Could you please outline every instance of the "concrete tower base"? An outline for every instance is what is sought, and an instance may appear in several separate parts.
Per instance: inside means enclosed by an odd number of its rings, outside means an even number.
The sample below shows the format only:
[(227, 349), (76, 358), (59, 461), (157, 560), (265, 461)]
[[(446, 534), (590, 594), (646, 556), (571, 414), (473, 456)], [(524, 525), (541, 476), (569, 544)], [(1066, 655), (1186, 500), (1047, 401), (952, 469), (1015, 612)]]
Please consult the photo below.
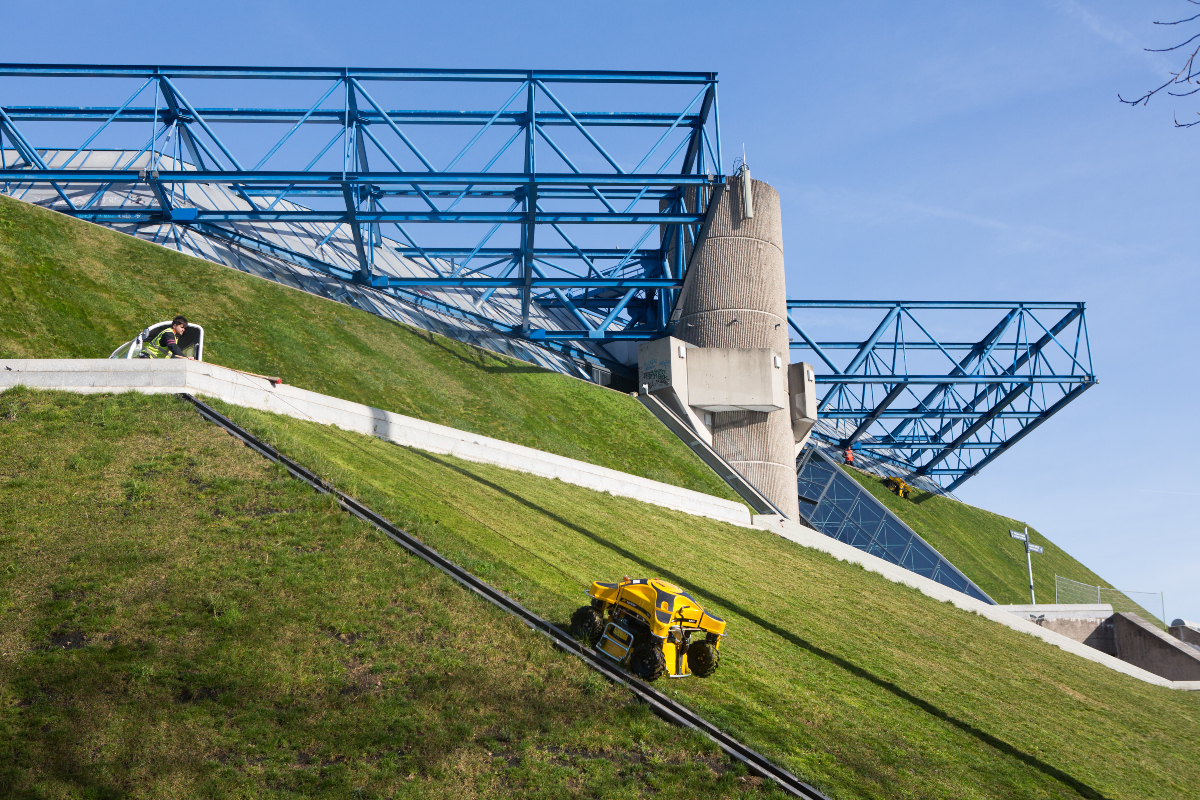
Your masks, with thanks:
[[(781, 214), (778, 193), (767, 183), (731, 178), (724, 191), (716, 191), (706, 233), (692, 256), (675, 337), (700, 347), (768, 349), (788, 364), (789, 352)], [(715, 412), (712, 419), (713, 448), (789, 517), (796, 520), (799, 514), (792, 423), (788, 409), (773, 412), (737, 411)], [(753, 218), (744, 218), (742, 193), (749, 188), (753, 193)]]

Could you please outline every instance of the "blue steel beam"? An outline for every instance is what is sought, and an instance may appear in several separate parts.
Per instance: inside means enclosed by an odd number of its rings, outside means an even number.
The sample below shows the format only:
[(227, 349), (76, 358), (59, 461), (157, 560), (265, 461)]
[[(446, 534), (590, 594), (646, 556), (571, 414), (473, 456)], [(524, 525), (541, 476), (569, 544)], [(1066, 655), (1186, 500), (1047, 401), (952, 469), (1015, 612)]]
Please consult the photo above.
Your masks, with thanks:
[(170, 65), (96, 65), (0, 63), (0, 77), (115, 77), (138, 78), (154, 77), (226, 79), (334, 80), (349, 77), (359, 80), (400, 81), (508, 82), (535, 81), (554, 83), (664, 84), (694, 84), (715, 83), (718, 75), (712, 72), (636, 71), (518, 70), (356, 68), (295, 68), (231, 66), (225, 67)]
[[(789, 300), (789, 324), (797, 336), (791, 349), (812, 351), (819, 365), (816, 381), (823, 389), (821, 419), (845, 425), (836, 436), (818, 426), (816, 437), (833, 445), (850, 446), (901, 469), (935, 479), (955, 488), (1095, 383), (1087, 340), (1084, 304), (1075, 302), (837, 301)], [(979, 341), (939, 341), (930, 331), (947, 329), (943, 321), (936, 328), (922, 318), (950, 312), (1001, 313), (1001, 317)], [(875, 308), (889, 313), (863, 340), (811, 336), (805, 328), (829, 331), (832, 318), (855, 313), (854, 326), (862, 325), (861, 314)], [(939, 359), (952, 368), (944, 374), (929, 370)], [(1058, 312), (1054, 325), (1043, 324), (1039, 315)], [(911, 390), (923, 385), (932, 389), (918, 396)], [(847, 350), (854, 351), (846, 368), (841, 367)], [(899, 324), (905, 320), (914, 326), (911, 335)], [(803, 325), (794, 315), (805, 314)], [(952, 327), (961, 330), (961, 320)]]
[[(621, 175), (610, 173), (543, 173), (539, 174), (463, 172), (453, 173), (372, 172), (352, 173), (313, 171), (286, 171), (162, 170), (161, 177), (165, 182), (196, 183), (296, 184), (302, 186), (339, 183), (345, 180), (355, 183), (384, 185), (417, 183), (422, 186), (489, 185), (509, 186), (515, 188), (569, 186), (637, 187), (651, 186), (674, 190), (681, 187), (710, 185), (711, 179), (704, 175), (658, 174)], [(43, 170), (9, 169), (0, 174), (9, 180), (66, 181), (88, 183), (129, 181), (136, 173), (129, 170), (60, 170), (49, 168)], [(692, 214), (691, 219), (702, 220), (702, 215)]]
[[(628, 224), (675, 225), (696, 220), (695, 215), (642, 213), (626, 214), (593, 214), (569, 212), (532, 212), (528, 214), (517, 212), (438, 212), (377, 210), (354, 212), (353, 217), (364, 223), (412, 222), (439, 223), (491, 223), (496, 222), (516, 224), (594, 224), (615, 225)], [(350, 211), (296, 211), (256, 209), (252, 210), (199, 210), (199, 218), (208, 221), (232, 221), (345, 223), (353, 216)], [(154, 222), (157, 218), (155, 209), (139, 206), (67, 210), (61, 212), (89, 220), (123, 222)], [(162, 185), (170, 182), (156, 178)], [(5, 180), (0, 172), (0, 183)]]
[(418, 277), (410, 278), (387, 277), (387, 286), (404, 287), (455, 288), (518, 288), (528, 285), (534, 288), (585, 288), (640, 289), (681, 288), (682, 281), (673, 279), (548, 277), (529, 278), (479, 278), (475, 277), (437, 278)]
[[(386, 124), (387, 118), (396, 124), (424, 126), (467, 126), (524, 127), (525, 112), (502, 111), (444, 112), (410, 109), (387, 109), (382, 112), (365, 109), (359, 112), (359, 121), (366, 125)], [(306, 109), (282, 109), (219, 108), (200, 106), (195, 110), (211, 123), (294, 124), (302, 121), (306, 124), (342, 127), (343, 114), (342, 110), (318, 109), (305, 117)], [(668, 133), (675, 127), (693, 128), (702, 120), (699, 114), (646, 114), (638, 112), (581, 112), (574, 113), (575, 120), (590, 127), (603, 128), (613, 127), (664, 128)], [(116, 110), (116, 106), (88, 108), (46, 108), (10, 105), (5, 107), (13, 120), (39, 122), (100, 122)], [(113, 124), (139, 123), (144, 125), (152, 121), (168, 122), (174, 117), (168, 110), (134, 106), (125, 110)], [(543, 128), (574, 127), (574, 123), (565, 115), (550, 111), (538, 113), (538, 127)]]

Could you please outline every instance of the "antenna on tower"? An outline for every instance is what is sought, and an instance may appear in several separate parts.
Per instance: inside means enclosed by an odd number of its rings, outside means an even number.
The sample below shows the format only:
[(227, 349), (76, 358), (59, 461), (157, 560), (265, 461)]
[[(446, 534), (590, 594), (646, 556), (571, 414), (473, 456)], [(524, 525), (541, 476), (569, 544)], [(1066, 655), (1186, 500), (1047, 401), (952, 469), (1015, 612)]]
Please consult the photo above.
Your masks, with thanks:
[(743, 142), (743, 157), (737, 168), (737, 174), (741, 178), (742, 192), (743, 217), (746, 219), (752, 219), (754, 215), (752, 191), (752, 182), (750, 170), (746, 158), (745, 144)]

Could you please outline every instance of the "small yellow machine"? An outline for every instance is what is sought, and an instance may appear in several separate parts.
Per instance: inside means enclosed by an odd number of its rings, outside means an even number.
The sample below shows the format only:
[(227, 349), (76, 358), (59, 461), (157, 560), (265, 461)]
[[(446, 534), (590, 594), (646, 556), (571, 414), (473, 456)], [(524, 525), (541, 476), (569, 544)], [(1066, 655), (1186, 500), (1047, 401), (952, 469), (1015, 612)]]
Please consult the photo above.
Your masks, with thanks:
[(908, 499), (913, 488), (902, 479), (895, 477), (887, 477), (884, 481), (885, 486), (898, 496)]
[(681, 588), (660, 579), (625, 579), (618, 583), (594, 582), (586, 593), (593, 598), (590, 605), (579, 608), (571, 618), (572, 635), (585, 642), (645, 681), (653, 681), (661, 677), (711, 676), (718, 667), (720, 641), (724, 634), (726, 623), (700, 606)]

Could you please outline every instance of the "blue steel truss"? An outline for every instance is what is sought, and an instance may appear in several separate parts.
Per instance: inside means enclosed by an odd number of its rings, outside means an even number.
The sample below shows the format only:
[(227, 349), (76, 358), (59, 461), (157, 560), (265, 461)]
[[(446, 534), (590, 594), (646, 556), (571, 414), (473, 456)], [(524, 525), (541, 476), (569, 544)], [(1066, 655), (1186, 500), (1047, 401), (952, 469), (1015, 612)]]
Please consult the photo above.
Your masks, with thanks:
[[(911, 474), (930, 477), (951, 492), (1097, 382), (1092, 366), (1083, 302), (888, 302), (788, 300), (792, 353), (815, 366), (820, 424), (813, 434), (822, 441), (859, 451)], [(961, 340), (962, 331), (973, 326), (980, 332), (975, 339)], [(955, 332), (956, 341), (944, 337), (947, 331)]]
[[(36, 186), (61, 213), (112, 225), (177, 225), (400, 298), (626, 375), (630, 370), (599, 345), (665, 336), (712, 186), (723, 181), (715, 73), (0, 64), (0, 190)], [(816, 436), (955, 488), (1094, 383), (1082, 303), (942, 303), (791, 300), (788, 305), (796, 355), (815, 364), (823, 393)], [(321, 223), (331, 230), (310, 254), (290, 250), (244, 224)], [(963, 319), (932, 325), (929, 314), (1000, 312), (1002, 319), (971, 341), (947, 341), (946, 331), (963, 331)], [(398, 277), (375, 268), (376, 253), (384, 246), (430, 267), (428, 276)], [(186, 200), (189, 187), (215, 186), (243, 201), (235, 208), (200, 207)], [(319, 257), (320, 247), (337, 231), (348, 231), (356, 257), (334, 264)], [(543, 328), (530, 325), (530, 304), (564, 313), (574, 327)], [(502, 321), (487, 305), (495, 293), (520, 301), (520, 323)], [(89, 168), (89, 154), (97, 149), (134, 154), (111, 168)], [(6, 101), (81, 94), (84, 102), (47, 105)], [(471, 293), (471, 302), (453, 306), (432, 297), (432, 290)], [(651, 110), (620, 110), (631, 96), (641, 96)], [(266, 87), (263, 103), (247, 87)]]
[[(684, 242), (696, 238), (703, 216), (683, 198), (722, 179), (715, 73), (578, 71), (364, 69), (0, 64), (4, 92), (21, 91), (16, 82), (58, 80), (57, 89), (75, 89), (87, 78), (101, 97), (123, 98), (136, 85), (122, 104), (0, 105), (0, 148), (19, 153), (19, 163), (0, 163), (0, 182), (54, 187), (62, 213), (102, 223), (179, 224), (265, 250), (277, 247), (229, 229), (229, 222), (318, 222), (348, 227), (353, 237), (359, 268), (353, 273), (308, 256), (306, 266), (387, 291), (455, 288), (516, 293), (524, 311), (520, 328), (504, 325), (497, 331), (537, 341), (651, 339), (662, 335), (686, 270)], [(88, 169), (70, 161), (98, 140), (111, 149), (169, 155), (168, 163), (191, 169)], [(380, 275), (371, 264), (382, 226), (394, 226), (402, 255), (430, 263), (438, 277), (404, 279)], [(171, 200), (198, 183), (228, 186), (249, 206), (239, 210), (182, 208)], [(668, 89), (674, 100), (654, 99), (655, 111), (570, 108), (564, 98), (571, 92), (612, 104), (635, 90)], [(436, 85), (438, 102), (492, 98), (488, 109), (385, 107), (420, 85)], [(533, 302), (566, 310), (579, 324), (575, 331), (547, 331), (530, 327), (529, 305)], [(40, 155), (61, 145), (67, 122), (95, 127), (70, 158), (52, 169)], [(95, 202), (112, 186), (141, 183), (152, 189), (156, 204), (115, 206)], [(242, 103), (247, 82), (304, 98), (305, 105), (287, 108)], [(407, 223), (458, 230), (412, 235)], [(277, 207), (282, 199), (303, 200), (312, 208)]]

